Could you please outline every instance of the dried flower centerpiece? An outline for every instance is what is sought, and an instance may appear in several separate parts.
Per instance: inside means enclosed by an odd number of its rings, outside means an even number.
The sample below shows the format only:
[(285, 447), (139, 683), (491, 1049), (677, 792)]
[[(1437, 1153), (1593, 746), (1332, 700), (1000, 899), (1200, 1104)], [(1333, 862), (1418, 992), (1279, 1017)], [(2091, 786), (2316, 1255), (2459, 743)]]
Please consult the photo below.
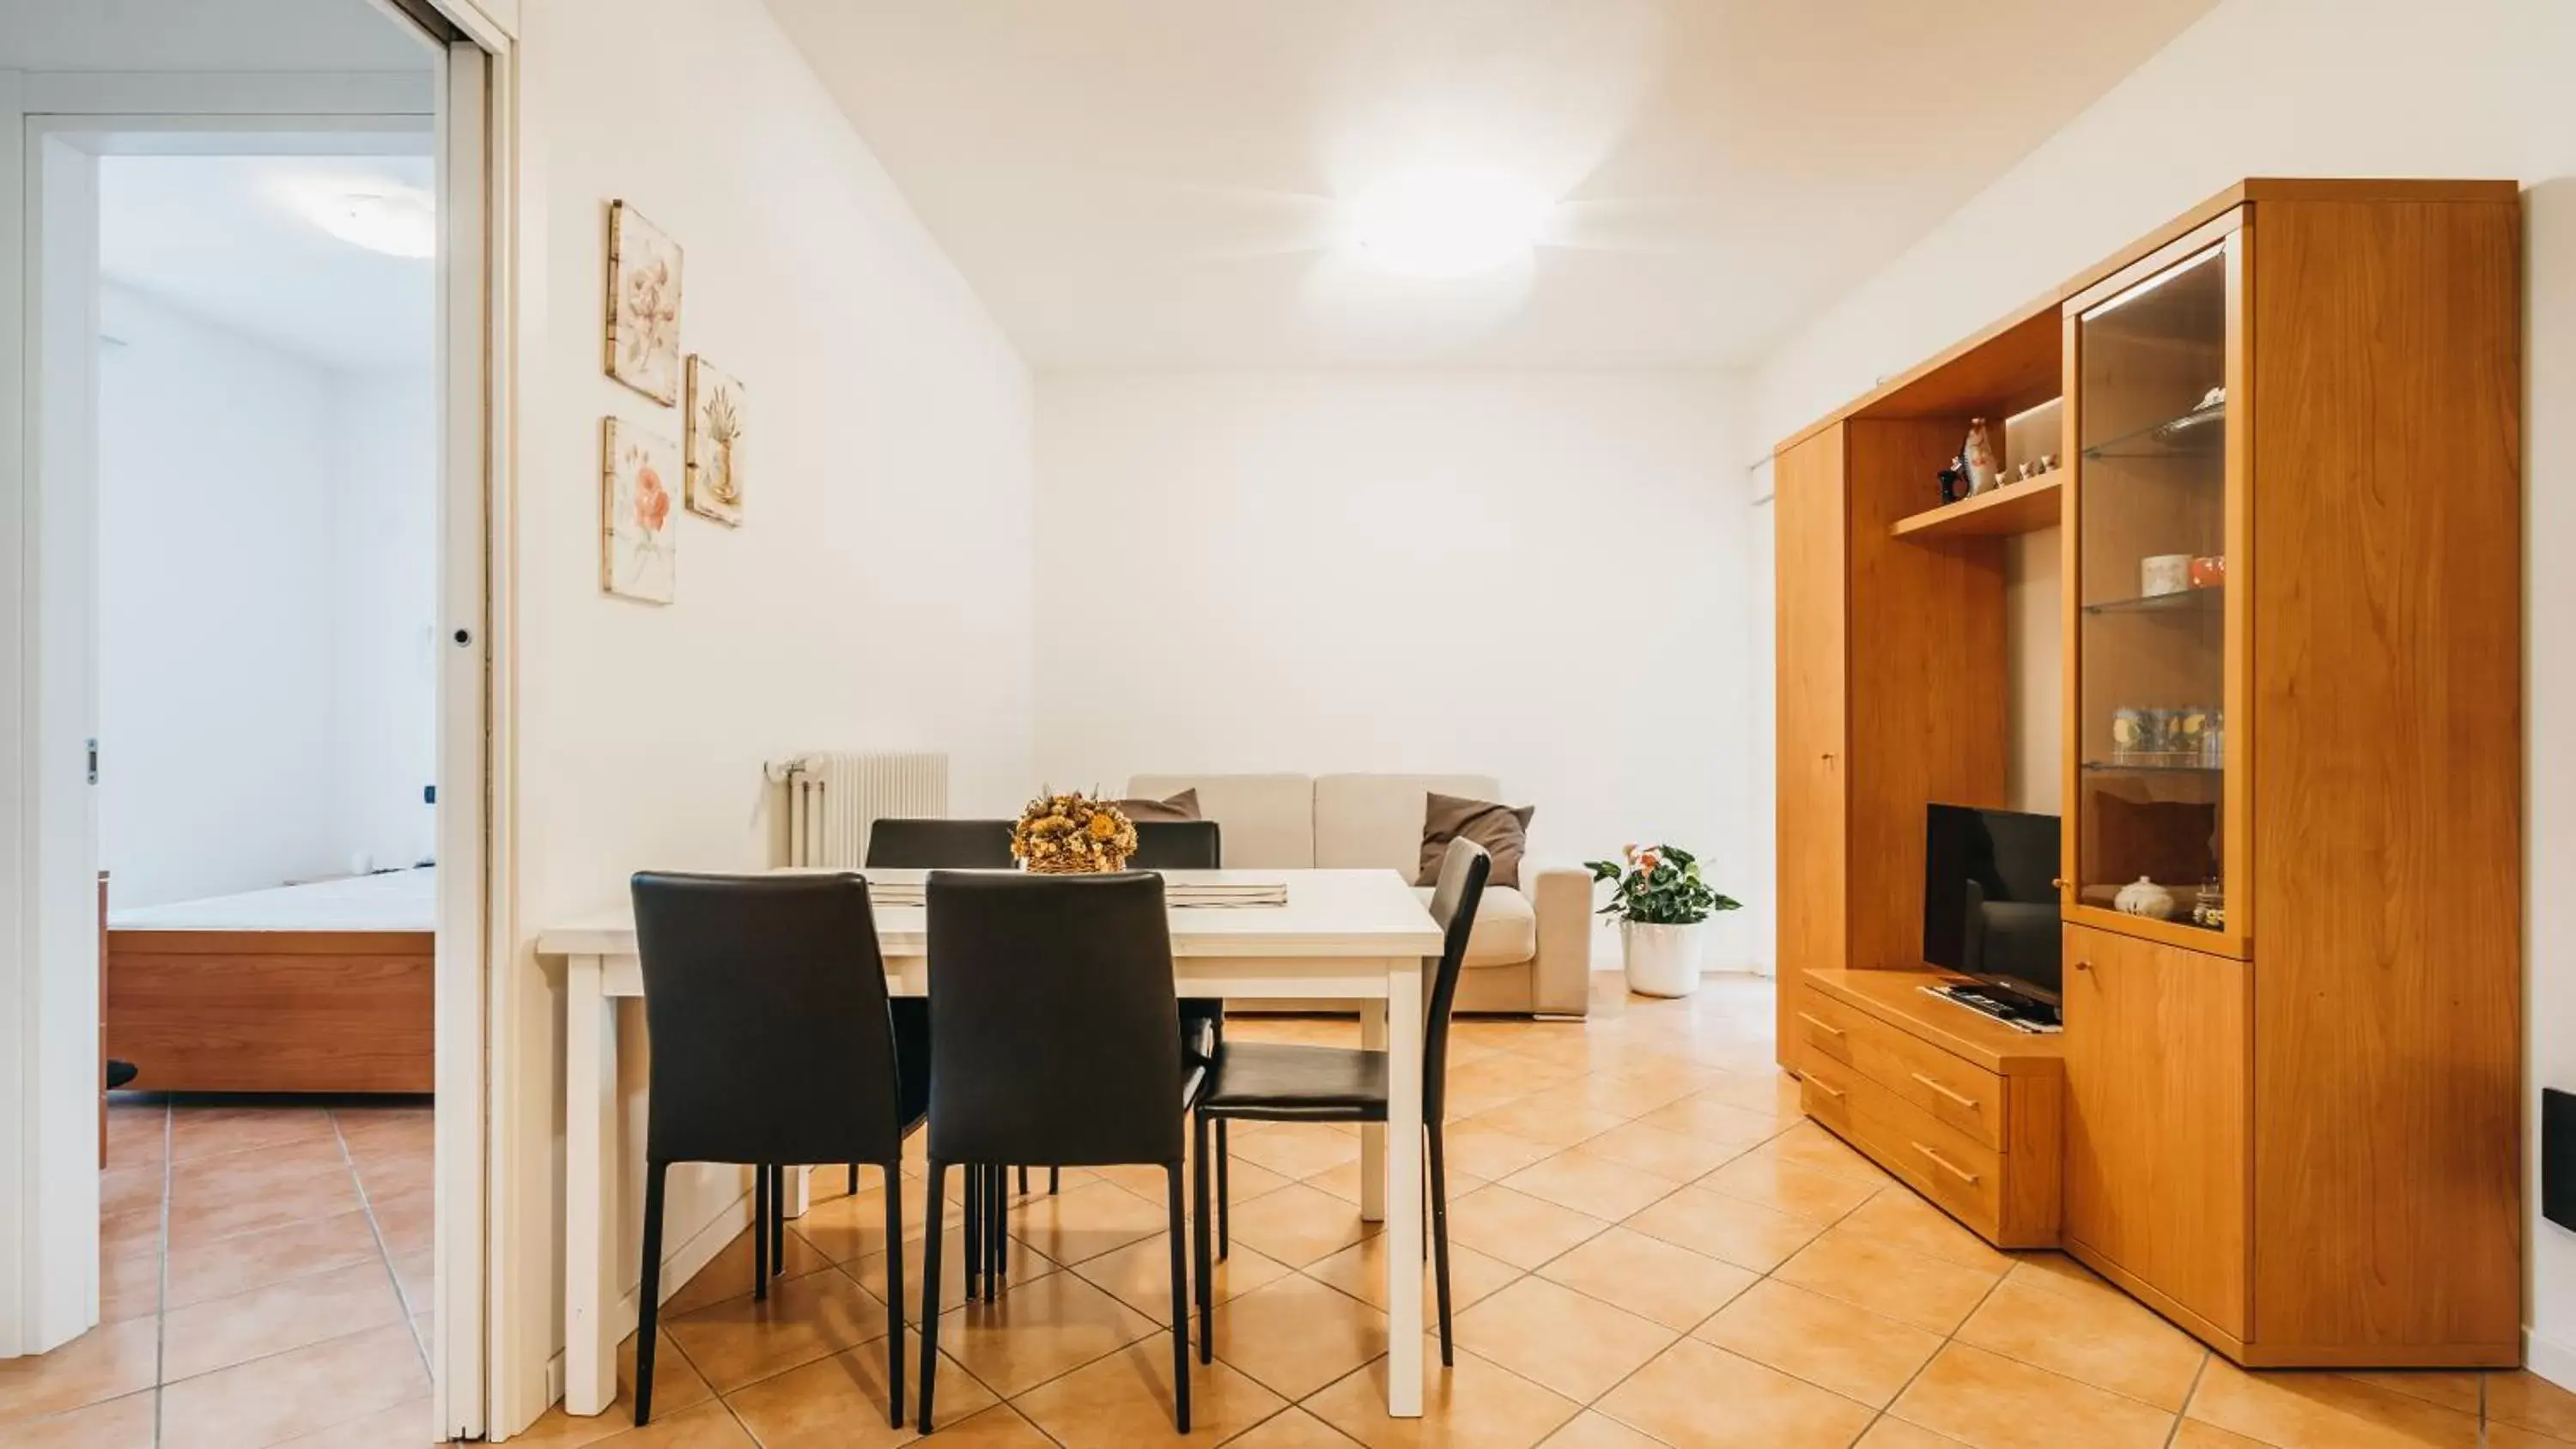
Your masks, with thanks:
[(1029, 802), (1012, 833), (1012, 854), (1030, 872), (1062, 874), (1121, 871), (1137, 846), (1136, 828), (1122, 810), (1112, 803), (1077, 793), (1053, 794)]

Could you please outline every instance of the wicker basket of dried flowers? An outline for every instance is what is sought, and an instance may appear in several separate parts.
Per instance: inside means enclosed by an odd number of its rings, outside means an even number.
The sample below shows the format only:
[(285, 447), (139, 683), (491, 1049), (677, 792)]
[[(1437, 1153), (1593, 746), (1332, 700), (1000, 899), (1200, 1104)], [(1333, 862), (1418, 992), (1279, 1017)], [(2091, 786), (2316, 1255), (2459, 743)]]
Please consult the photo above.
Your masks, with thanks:
[(1030, 801), (1012, 832), (1012, 854), (1031, 873), (1062, 874), (1106, 872), (1123, 870), (1138, 841), (1133, 823), (1115, 804), (1080, 794), (1052, 794)]

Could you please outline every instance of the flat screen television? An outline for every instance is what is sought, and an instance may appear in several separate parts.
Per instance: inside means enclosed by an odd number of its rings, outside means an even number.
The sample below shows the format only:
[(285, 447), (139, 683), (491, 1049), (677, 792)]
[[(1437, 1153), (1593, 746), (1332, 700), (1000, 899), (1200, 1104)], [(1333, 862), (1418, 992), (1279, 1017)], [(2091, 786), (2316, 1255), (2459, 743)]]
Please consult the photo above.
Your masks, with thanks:
[(2001, 991), (2055, 1006), (2060, 1002), (2061, 978), (2060, 895), (2055, 883), (2060, 865), (2060, 821), (2053, 816), (1935, 804), (1928, 806), (1922, 952), (1925, 962), (1974, 978)]

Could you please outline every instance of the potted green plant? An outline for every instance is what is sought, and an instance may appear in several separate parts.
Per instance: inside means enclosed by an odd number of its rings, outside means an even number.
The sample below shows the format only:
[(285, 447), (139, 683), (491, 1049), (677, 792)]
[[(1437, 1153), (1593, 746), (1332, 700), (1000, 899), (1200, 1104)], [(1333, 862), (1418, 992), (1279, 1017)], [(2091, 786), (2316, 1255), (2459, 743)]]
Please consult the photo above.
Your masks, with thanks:
[(1705, 881), (1696, 858), (1686, 851), (1668, 845), (1640, 846), (1623, 846), (1623, 862), (1586, 862), (1596, 881), (1616, 881), (1610, 900), (1597, 912), (1620, 922), (1625, 975), (1631, 992), (1664, 997), (1688, 996), (1698, 989), (1705, 922), (1715, 912), (1739, 909), (1741, 903), (1712, 889)]

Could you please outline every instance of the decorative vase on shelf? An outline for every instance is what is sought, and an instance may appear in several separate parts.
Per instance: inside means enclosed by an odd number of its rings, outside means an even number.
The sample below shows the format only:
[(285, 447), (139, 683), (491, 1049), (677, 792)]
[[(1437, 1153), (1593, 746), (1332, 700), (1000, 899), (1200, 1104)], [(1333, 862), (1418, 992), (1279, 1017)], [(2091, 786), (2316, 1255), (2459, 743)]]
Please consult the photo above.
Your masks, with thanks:
[(2122, 913), (2157, 920), (2170, 920), (2175, 910), (2175, 900), (2170, 892), (2147, 876), (2141, 876), (2138, 880), (2121, 888), (2114, 900), (2115, 908)]
[(1987, 421), (1980, 417), (1972, 419), (1962, 454), (1967, 469), (1971, 495), (1982, 494), (2000, 486), (2000, 468)]

